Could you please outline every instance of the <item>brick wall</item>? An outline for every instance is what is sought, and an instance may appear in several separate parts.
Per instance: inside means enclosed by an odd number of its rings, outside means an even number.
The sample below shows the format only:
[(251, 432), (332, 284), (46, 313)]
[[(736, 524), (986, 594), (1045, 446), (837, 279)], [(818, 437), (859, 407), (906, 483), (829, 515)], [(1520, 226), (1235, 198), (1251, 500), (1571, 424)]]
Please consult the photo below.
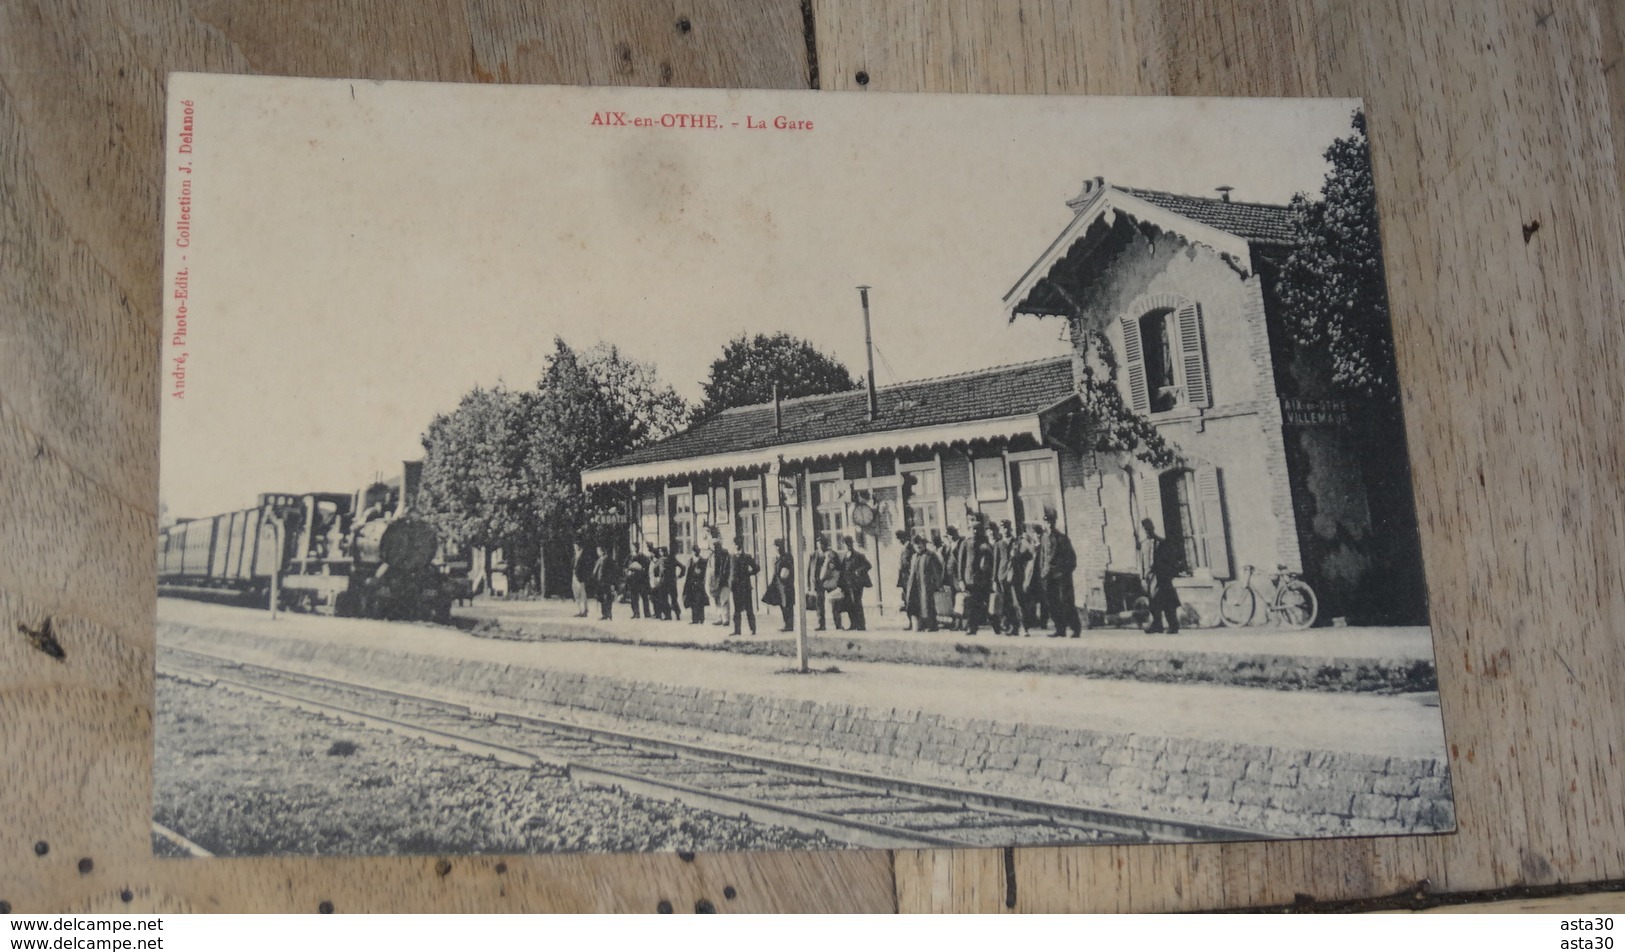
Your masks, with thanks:
[(342, 678), (345, 671), (366, 672), (365, 680), (387, 686), (426, 686), (442, 696), (471, 700), (483, 707), (560, 707), (614, 718), (634, 732), (658, 723), (772, 744), (786, 758), (889, 774), (906, 764), (912, 779), (967, 786), (989, 791), (1232, 827), (1273, 836), (1397, 834), (1448, 831), (1455, 825), (1447, 767), (1439, 760), (1300, 750), (952, 717), (881, 705), (827, 703), (477, 661), (462, 661), (316, 642), (175, 628), (164, 643), (216, 650), (227, 641), (244, 660), (273, 659), (292, 669)]

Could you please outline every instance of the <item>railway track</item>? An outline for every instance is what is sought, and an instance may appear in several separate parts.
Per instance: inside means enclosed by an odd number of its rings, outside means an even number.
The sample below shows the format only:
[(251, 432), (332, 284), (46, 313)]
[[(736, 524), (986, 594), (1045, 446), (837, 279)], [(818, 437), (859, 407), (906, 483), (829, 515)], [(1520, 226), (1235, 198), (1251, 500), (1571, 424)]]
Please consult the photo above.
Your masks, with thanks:
[(923, 848), (1207, 841), (1248, 838), (1246, 831), (986, 793), (795, 762), (575, 724), (534, 715), (485, 708), (349, 681), (282, 670), (190, 650), (165, 648), (158, 667), (159, 675), (250, 695), (280, 705), (328, 715), (518, 765), (544, 764), (565, 771), (574, 782), (603, 786), (807, 832), (818, 832), (851, 845), (878, 848)]

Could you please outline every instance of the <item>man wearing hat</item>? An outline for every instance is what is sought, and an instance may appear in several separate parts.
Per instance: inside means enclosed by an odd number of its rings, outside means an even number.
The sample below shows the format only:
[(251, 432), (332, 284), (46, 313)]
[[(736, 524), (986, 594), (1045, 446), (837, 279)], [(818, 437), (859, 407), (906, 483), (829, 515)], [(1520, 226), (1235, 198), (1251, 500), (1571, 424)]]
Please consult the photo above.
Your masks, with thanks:
[(732, 635), (741, 635), (741, 616), (747, 618), (751, 635), (757, 635), (757, 624), (754, 609), (754, 578), (759, 572), (759, 564), (746, 548), (742, 536), (736, 536), (733, 542), (733, 550), (729, 555), (729, 591), (732, 607)]
[(1179, 634), (1178, 610), (1181, 604), (1173, 580), (1185, 569), (1183, 548), (1178, 541), (1157, 536), (1153, 521), (1146, 517), (1142, 522), (1149, 551), (1146, 573), (1146, 585), (1151, 615), (1149, 626), (1145, 629), (1147, 633), (1161, 633), (1164, 629), (1163, 622), (1166, 618), (1168, 634)]
[(916, 617), (908, 608), (907, 589), (913, 552), (910, 535), (906, 530), (900, 529), (895, 531), (895, 537), (900, 547), (899, 568), (896, 580), (897, 586), (900, 590), (900, 602), (903, 606), (907, 619), (907, 630), (914, 630)]
[(733, 610), (731, 594), (732, 584), (732, 556), (725, 548), (720, 538), (713, 529), (712, 550), (707, 567), (707, 591), (709, 602), (719, 608), (720, 618), (712, 624), (719, 626), (728, 626)]
[(1008, 588), (1011, 569), (1010, 561), (1012, 540), (1010, 530), (1010, 522), (1006, 520), (1001, 523), (989, 520), (988, 526), (990, 543), (993, 549), (993, 589), (989, 607), (991, 625), (996, 634), (1016, 634), (1015, 630), (1008, 623), (1010, 595)]
[(909, 564), (909, 573), (904, 587), (903, 602), (906, 612), (915, 619), (917, 631), (938, 631), (938, 623), (935, 600), (943, 581), (943, 567), (939, 556), (924, 535), (917, 534), (912, 541), (912, 554)]
[(1056, 638), (1065, 637), (1070, 628), (1074, 639), (1081, 635), (1082, 626), (1075, 602), (1073, 573), (1076, 568), (1076, 554), (1068, 536), (1056, 527), (1057, 513), (1053, 507), (1047, 505), (1044, 510), (1045, 531), (1043, 535), (1039, 556), (1039, 565), (1043, 578), (1045, 601), (1056, 629), (1049, 637)]
[(963, 555), (966, 540), (961, 537), (959, 529), (956, 525), (951, 525), (946, 528), (946, 537), (942, 554), (942, 559), (944, 566), (944, 585), (949, 590), (951, 602), (948, 623), (949, 630), (959, 630), (963, 627), (964, 607), (964, 589), (962, 580), (963, 568)]

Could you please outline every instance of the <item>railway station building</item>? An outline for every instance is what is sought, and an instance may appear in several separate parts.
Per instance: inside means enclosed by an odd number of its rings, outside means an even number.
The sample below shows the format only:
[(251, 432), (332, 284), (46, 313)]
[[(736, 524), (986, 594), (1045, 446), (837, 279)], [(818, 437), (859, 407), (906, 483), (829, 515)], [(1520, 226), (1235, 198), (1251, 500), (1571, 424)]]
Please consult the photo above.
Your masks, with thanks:
[[(1419, 549), (1408, 481), (1374, 477), (1372, 459), (1407, 467), (1402, 429), (1378, 447), (1351, 423), (1351, 407), (1334, 391), (1323, 357), (1293, 347), (1272, 284), (1295, 239), (1287, 208), (1116, 186), (1094, 178), (1069, 204), (1075, 216), (1004, 296), (1003, 318), (1065, 321), (1072, 351), (1062, 356), (878, 388), (872, 399), (863, 390), (731, 409), (678, 434), (583, 473), (583, 485), (624, 505), (630, 542), (690, 548), (707, 522), (770, 565), (774, 538), (791, 538), (796, 513), (781, 497), (781, 483), (805, 478), (813, 531), (829, 538), (851, 533), (876, 567), (869, 611), (894, 615), (900, 529), (927, 533), (982, 517), (1031, 524), (1050, 506), (1079, 553), (1074, 588), (1087, 617), (1097, 624), (1129, 611), (1140, 592), (1144, 519), (1184, 546), (1187, 571), (1175, 584), (1198, 625), (1217, 624), (1219, 593), (1249, 564), (1267, 575), (1279, 564), (1303, 575), (1321, 596), (1322, 616), (1425, 622)], [(1108, 446), (1094, 393), (1107, 384), (1164, 439), (1174, 459), (1150, 463), (1141, 452)]]

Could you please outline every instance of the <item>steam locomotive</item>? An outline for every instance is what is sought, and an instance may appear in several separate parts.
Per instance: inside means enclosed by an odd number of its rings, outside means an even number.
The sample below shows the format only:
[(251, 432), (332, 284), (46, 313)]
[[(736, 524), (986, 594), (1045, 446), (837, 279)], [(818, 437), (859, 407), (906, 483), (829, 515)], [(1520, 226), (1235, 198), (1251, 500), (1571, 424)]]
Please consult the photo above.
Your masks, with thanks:
[(400, 488), (380, 482), (358, 493), (261, 494), (255, 507), (204, 518), (182, 521), (160, 531), (158, 549), (158, 594), (198, 597), (269, 607), (274, 593), (279, 608), (352, 617), (449, 622), (452, 602), (467, 595), (467, 563), (447, 558), (433, 527), (409, 511), (407, 487), (414, 482), (410, 468)]

